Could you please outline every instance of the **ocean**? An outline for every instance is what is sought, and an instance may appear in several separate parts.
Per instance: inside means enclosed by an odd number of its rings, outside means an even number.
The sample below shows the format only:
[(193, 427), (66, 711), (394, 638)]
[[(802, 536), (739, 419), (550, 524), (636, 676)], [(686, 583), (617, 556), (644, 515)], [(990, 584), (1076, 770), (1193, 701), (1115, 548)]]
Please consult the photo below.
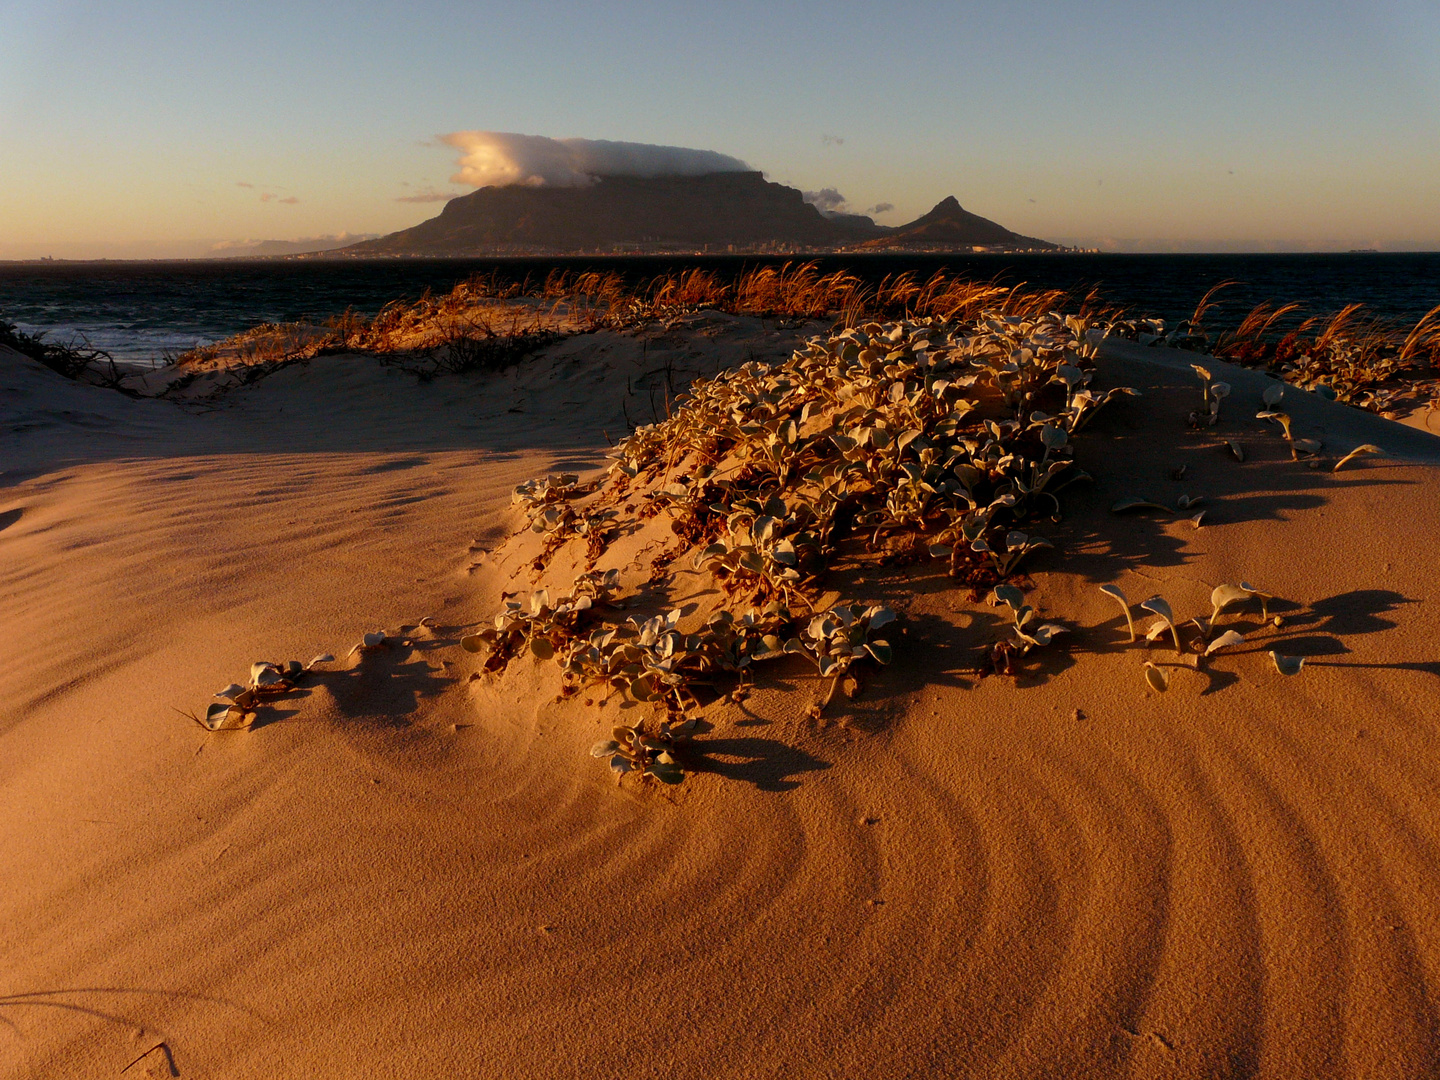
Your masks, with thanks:
[[(0, 319), (56, 342), (84, 344), (109, 351), (118, 361), (157, 363), (195, 345), (211, 343), (261, 323), (324, 319), (351, 309), (369, 316), (389, 302), (447, 290), (476, 273), (541, 280), (552, 270), (613, 270), (632, 280), (699, 265), (726, 274), (787, 259), (731, 256), (649, 256), (512, 259), (424, 259), (381, 261), (287, 261), (38, 263), (0, 264)], [(1440, 302), (1440, 253), (1351, 253), (1347, 254), (1156, 255), (1108, 254), (935, 256), (855, 255), (814, 258), (822, 271), (846, 269), (871, 282), (904, 272), (922, 279), (940, 269), (979, 280), (1081, 291), (1097, 287), (1105, 298), (1137, 315), (1158, 316), (1172, 323), (1188, 316), (1208, 289), (1223, 280), (1240, 283), (1225, 290), (1211, 325), (1232, 324), (1261, 300), (1298, 301), (1311, 313), (1328, 313), (1356, 301), (1383, 318), (1410, 325)]]

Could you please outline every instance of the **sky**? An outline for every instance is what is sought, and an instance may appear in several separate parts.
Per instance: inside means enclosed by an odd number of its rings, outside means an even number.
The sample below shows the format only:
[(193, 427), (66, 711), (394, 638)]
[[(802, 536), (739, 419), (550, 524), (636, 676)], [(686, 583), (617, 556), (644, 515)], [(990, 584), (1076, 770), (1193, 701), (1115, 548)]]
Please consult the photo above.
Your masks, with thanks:
[(322, 4), (307, 0), (186, 3), (5, 0), (0, 5), (0, 258), (191, 257), (249, 240), (388, 233), (436, 215), (446, 196), (465, 192), (454, 133), (481, 131), (684, 146), (732, 156), (800, 190), (836, 189), (855, 211), (892, 203), (876, 220), (893, 225), (918, 217), (945, 196), (1022, 234), (1111, 250), (1440, 250), (1440, 5), (1433, 0), (1287, 3), (1231, 0), (861, 4), (669, 0), (664, 3), (437, 2)]

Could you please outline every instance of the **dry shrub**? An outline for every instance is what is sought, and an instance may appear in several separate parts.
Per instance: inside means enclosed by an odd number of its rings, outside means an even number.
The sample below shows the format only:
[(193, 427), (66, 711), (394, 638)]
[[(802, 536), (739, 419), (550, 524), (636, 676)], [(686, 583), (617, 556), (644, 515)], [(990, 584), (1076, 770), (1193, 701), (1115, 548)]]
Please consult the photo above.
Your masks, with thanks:
[(426, 292), (415, 301), (392, 301), (368, 319), (351, 309), (322, 323), (265, 324), (214, 345), (191, 350), (176, 359), (179, 365), (202, 366), (224, 361), (263, 370), (324, 353), (365, 352), (401, 363), (417, 362), (426, 373), (506, 366), (549, 341), (556, 332), (628, 328), (703, 309), (768, 318), (833, 320), (839, 327), (858, 326), (875, 319), (976, 319), (984, 312), (1028, 318), (1077, 306), (1087, 316), (1114, 314), (1093, 291), (1080, 298), (1060, 290), (1036, 290), (971, 280), (938, 271), (923, 281), (908, 273), (888, 276), (875, 285), (846, 270), (822, 273), (814, 261), (752, 267), (730, 277), (698, 266), (631, 283), (615, 271), (551, 271), (542, 280), (504, 278), (498, 271), (474, 275), (440, 297)]
[(1253, 308), (1235, 328), (1218, 335), (1213, 352), (1218, 356), (1246, 366), (1262, 368), (1291, 383), (1347, 403), (1382, 412), (1393, 405), (1405, 393), (1426, 396), (1421, 383), (1434, 378), (1440, 361), (1440, 305), (1428, 312), (1408, 331), (1393, 321), (1374, 316), (1358, 303), (1350, 304), (1327, 316), (1305, 315), (1301, 304), (1266, 301)]

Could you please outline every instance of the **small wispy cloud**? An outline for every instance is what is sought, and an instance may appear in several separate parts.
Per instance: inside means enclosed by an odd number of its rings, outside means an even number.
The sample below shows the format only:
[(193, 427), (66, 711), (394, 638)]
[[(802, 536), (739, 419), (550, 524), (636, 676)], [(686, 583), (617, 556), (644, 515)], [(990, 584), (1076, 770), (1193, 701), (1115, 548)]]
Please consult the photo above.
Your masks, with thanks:
[(880, 202), (864, 210), (867, 215), (871, 215), (883, 213), (893, 210), (895, 208), (893, 203), (885, 202)]
[(281, 240), (238, 239), (221, 241), (213, 244), (209, 249), (212, 254), (223, 257), (238, 255), (281, 255), (330, 250), (365, 240), (376, 238), (379, 234), (356, 234), (343, 232), (336, 234), (330, 234)]
[(281, 197), (272, 192), (265, 192), (260, 195), (260, 202), (267, 203), (273, 202), (288, 205), (294, 205), (300, 203), (299, 197), (291, 196)]
[(827, 133), (823, 133), (820, 137), (821, 144), (826, 147), (843, 145), (846, 141), (843, 136)]
[(242, 181), (237, 181), (235, 186), (247, 189), (253, 189), (255, 185), (253, 183)]
[(446, 202), (458, 197), (461, 193), (440, 191), (432, 188), (421, 192), (396, 197), (394, 201), (404, 203), (423, 204), (427, 203)]

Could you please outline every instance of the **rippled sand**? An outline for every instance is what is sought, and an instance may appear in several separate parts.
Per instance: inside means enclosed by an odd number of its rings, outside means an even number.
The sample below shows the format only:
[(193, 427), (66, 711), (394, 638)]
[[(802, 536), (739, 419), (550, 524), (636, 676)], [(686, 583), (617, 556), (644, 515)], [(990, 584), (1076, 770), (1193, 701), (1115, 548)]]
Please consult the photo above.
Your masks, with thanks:
[[(331, 356), (279, 372), (204, 413), (67, 384), (8, 353), (0, 361), (0, 824), (0, 1075), (240, 1077), (1115, 1077), (1428, 1077), (1440, 1074), (1440, 749), (1434, 530), (1440, 521), (1439, 453), (1423, 434), (1318, 401), (1290, 410), (1326, 445), (1373, 441), (1408, 459), (1365, 459), (1334, 475), (1290, 462), (1273, 430), (1245, 417), (1249, 375), (1235, 372), (1224, 432), (1248, 447), (1243, 465), (1183, 427), (1197, 391), (1184, 359), (1116, 348), (1101, 373), (1146, 395), (1095, 422), (1077, 456), (1098, 483), (1069, 490), (1054, 557), (1034, 563), (1032, 602), (1077, 631), (1025, 679), (977, 678), (970, 668), (996, 616), (934, 576), (895, 570), (862, 583), (904, 612), (909, 630), (895, 665), (822, 722), (809, 719), (812, 686), (787, 668), (743, 703), (719, 710), (683, 788), (617, 787), (585, 752), (608, 715), (554, 699), (554, 668), (519, 663), (499, 682), (468, 681), (476, 659), (455, 646), (461, 628), (491, 615), (516, 566), (508, 490), (529, 475), (600, 464), (606, 440), (664, 403), (664, 380), (791, 346), (773, 327), (738, 318), (645, 340), (628, 333), (569, 338), (515, 374), (417, 380), (371, 362)], [(1105, 582), (1199, 613), (1216, 583), (1246, 578), (1284, 598), (1277, 649), (1309, 657), (1302, 675), (1285, 680), (1257, 646), (1174, 677), (1169, 694), (1149, 694)], [(259, 660), (345, 653), (364, 631), (414, 625), (412, 645), (335, 665), (250, 732), (208, 734), (183, 717)], [(1109, 514), (1120, 496), (1206, 495), (1205, 526)]]

